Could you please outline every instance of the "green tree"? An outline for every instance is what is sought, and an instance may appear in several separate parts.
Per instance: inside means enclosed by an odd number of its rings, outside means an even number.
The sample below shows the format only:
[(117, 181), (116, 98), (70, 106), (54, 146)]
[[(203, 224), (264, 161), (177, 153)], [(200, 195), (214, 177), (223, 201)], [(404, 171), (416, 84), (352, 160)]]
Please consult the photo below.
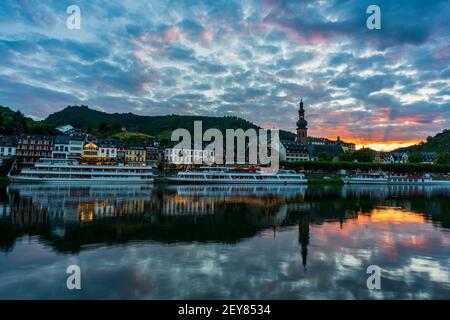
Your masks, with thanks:
[(327, 153), (323, 151), (319, 153), (318, 156), (319, 161), (330, 161), (332, 160), (332, 156)]
[(421, 163), (422, 161), (421, 156), (419, 152), (416, 152), (412, 154), (409, 158), (409, 162), (412, 163)]
[(13, 135), (18, 136), (22, 134), (27, 133), (29, 132), (25, 117), (24, 116), (19, 110), (12, 115), (12, 119), (5, 125), (5, 133), (8, 135)]
[(353, 152), (353, 158), (359, 162), (373, 162), (375, 157), (375, 152), (372, 150), (368, 148), (363, 148)]
[(353, 154), (354, 153), (350, 151), (346, 151), (339, 156), (340, 161), (347, 161), (349, 162), (354, 160)]
[(450, 164), (450, 152), (440, 152), (438, 156), (436, 162), (439, 164)]

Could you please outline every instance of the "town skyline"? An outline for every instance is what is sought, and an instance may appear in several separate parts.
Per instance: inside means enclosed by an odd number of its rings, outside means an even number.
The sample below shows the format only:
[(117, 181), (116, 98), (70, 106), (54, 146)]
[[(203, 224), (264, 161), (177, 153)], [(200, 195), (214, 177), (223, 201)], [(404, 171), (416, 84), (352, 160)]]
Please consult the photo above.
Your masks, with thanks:
[[(421, 143), (426, 141), (427, 139), (417, 140), (417, 142), (405, 143), (401, 142), (397, 144), (393, 143), (389, 145), (381, 144), (359, 144), (358, 142), (339, 135), (335, 137), (320, 136), (320, 135), (308, 135), (308, 138), (320, 138), (332, 140), (340, 139), (348, 143), (352, 143), (356, 145), (356, 149), (366, 148), (370, 148), (376, 151), (387, 151), (385, 152), (395, 151), (396, 149)], [(113, 114), (106, 111), (102, 108), (97, 109), (93, 107), (89, 106), (81, 105), (68, 105), (51, 113), (42, 118), (37, 118), (31, 117), (32, 119), (38, 121), (42, 121), (52, 114), (60, 112), (69, 107), (86, 107), (92, 110), (103, 112), (109, 114)], [(257, 125), (264, 129), (277, 129), (290, 132), (296, 136), (298, 128), (294, 130), (288, 130), (282, 127), (277, 127), (277, 128), (273, 126), (256, 124)], [(21, 110), (15, 109), (7, 106), (3, 106), (0, 102), (0, 106), (7, 107), (14, 111), (22, 112)], [(138, 116), (148, 116), (152, 117), (153, 115), (133, 113)], [(312, 130), (308, 127), (308, 131), (314, 132), (321, 131), (320, 129)], [(162, 116), (168, 116), (175, 115), (184, 116), (179, 114), (167, 114)], [(208, 115), (194, 115), (190, 114), (185, 116), (207, 116)], [(438, 133), (438, 132), (434, 133), (431, 133), (427, 136), (432, 136)], [(116, 112), (119, 114), (125, 114), (125, 112)], [(238, 117), (244, 120), (249, 120), (242, 117)], [(30, 115), (23, 114), (28, 117)], [(293, 115), (296, 116), (297, 112)]]
[(304, 98), (309, 135), (334, 139), (339, 136), (346, 141), (377, 150), (390, 150), (424, 141), (426, 137), (450, 128), (450, 70), (449, 23), (447, 16), (450, 6), (446, 0), (423, 4), (419, 1), (379, 2), (382, 16), (381, 30), (368, 30), (366, 25), (368, 1), (348, 1), (343, 5), (336, 1), (200, 1), (195, 4), (181, 0), (141, 2), (137, 1), (80, 2), (81, 26), (80, 30), (69, 30), (66, 25), (68, 1), (42, 1), (32, 6), (24, 3), (19, 9), (12, 0), (0, 3), (0, 56), (3, 69), (0, 74), (0, 93), (3, 105), (35, 119), (42, 119), (68, 105), (87, 105), (92, 109), (113, 113), (131, 113), (150, 116), (171, 114), (190, 115), (235, 116), (248, 120), (264, 128), (276, 128), (296, 132), (298, 99)]

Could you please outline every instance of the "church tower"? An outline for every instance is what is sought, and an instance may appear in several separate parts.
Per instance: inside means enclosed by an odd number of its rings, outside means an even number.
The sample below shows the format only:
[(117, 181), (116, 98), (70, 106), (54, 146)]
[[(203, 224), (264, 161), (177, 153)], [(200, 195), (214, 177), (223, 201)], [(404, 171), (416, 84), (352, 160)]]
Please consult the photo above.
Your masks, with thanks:
[(299, 104), (299, 119), (297, 122), (297, 137), (296, 141), (302, 144), (306, 145), (307, 143), (307, 122), (305, 119), (305, 113), (303, 105), (303, 101), (301, 100)]

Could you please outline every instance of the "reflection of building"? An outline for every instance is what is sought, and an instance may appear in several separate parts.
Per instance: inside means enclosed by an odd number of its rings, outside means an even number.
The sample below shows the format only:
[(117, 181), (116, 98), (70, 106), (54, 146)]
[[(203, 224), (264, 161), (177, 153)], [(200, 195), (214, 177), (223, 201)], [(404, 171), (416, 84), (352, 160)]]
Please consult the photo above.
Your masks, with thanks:
[(95, 219), (111, 217), (117, 217), (128, 214), (142, 214), (150, 210), (151, 205), (150, 201), (153, 188), (151, 186), (119, 185), (100, 185), (96, 186), (78, 185), (69, 186), (51, 185), (41, 185), (35, 184), (25, 185), (17, 184), (8, 187), (11, 195), (17, 195), (11, 205), (18, 221), (23, 219), (22, 215), (28, 216), (30, 212), (44, 213), (47, 218), (51, 220), (62, 220), (66, 222), (90, 221)]
[(176, 195), (174, 196), (169, 196), (165, 197), (163, 204), (162, 210), (163, 214), (168, 215), (195, 215), (214, 214), (215, 210), (215, 200), (211, 198), (203, 198), (193, 199), (186, 197)]
[(308, 247), (309, 243), (310, 235), (310, 218), (309, 214), (304, 214), (300, 216), (298, 224), (298, 240), (301, 247), (302, 265), (303, 263), (304, 270), (306, 270), (307, 264)]

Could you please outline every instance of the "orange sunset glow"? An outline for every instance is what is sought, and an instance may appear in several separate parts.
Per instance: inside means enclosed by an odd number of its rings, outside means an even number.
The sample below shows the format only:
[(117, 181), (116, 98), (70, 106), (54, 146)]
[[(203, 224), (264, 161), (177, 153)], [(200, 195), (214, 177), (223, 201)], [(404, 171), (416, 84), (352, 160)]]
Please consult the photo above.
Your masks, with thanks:
[(357, 140), (350, 139), (346, 139), (344, 138), (343, 140), (354, 143), (356, 144), (356, 148), (359, 149), (364, 147), (368, 148), (367, 147), (377, 151), (391, 151), (396, 149), (410, 146), (418, 144), (422, 142), (423, 142), (423, 140), (401, 141), (367, 141), (356, 139)]

